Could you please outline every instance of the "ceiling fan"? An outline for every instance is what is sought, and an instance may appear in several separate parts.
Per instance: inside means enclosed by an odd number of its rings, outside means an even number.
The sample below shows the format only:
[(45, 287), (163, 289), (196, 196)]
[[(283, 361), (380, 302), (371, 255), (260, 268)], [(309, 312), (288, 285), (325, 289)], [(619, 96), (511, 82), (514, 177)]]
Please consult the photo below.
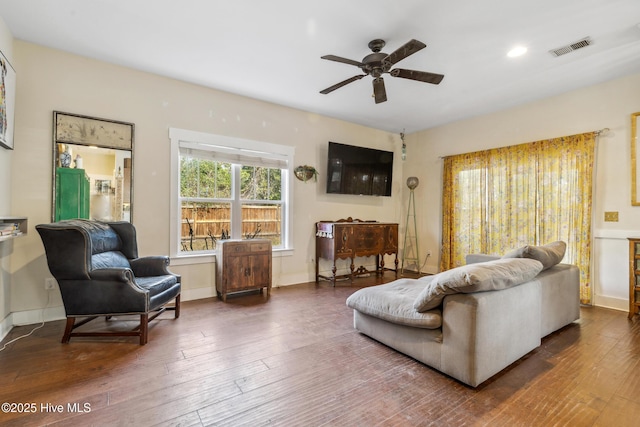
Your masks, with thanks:
[(439, 84), (445, 75), (419, 71), (397, 68), (391, 70), (391, 67), (403, 59), (413, 54), (426, 47), (424, 43), (414, 39), (411, 40), (390, 54), (380, 52), (385, 45), (385, 41), (380, 39), (376, 39), (369, 42), (368, 47), (374, 52), (363, 58), (362, 62), (352, 60), (333, 55), (327, 55), (320, 57), (323, 59), (340, 62), (359, 67), (365, 74), (355, 76), (320, 91), (323, 94), (328, 94), (333, 91), (368, 75), (373, 76), (373, 94), (376, 104), (387, 101), (386, 91), (382, 74), (387, 73), (394, 77), (409, 79), (434, 84)]

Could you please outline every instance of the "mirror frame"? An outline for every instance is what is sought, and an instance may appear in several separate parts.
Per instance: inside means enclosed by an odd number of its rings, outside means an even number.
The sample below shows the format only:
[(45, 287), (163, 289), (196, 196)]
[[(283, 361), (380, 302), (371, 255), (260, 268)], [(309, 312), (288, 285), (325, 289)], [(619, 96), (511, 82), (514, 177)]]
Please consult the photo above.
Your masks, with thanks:
[[(134, 141), (135, 127), (133, 123), (56, 111), (53, 111), (53, 132), (52, 185), (52, 196), (51, 219), (55, 223), (56, 195), (56, 170), (59, 160), (58, 144), (68, 144), (127, 151), (131, 152), (130, 202), (129, 219), (133, 223), (134, 189)], [(73, 132), (74, 127), (81, 129), (91, 128), (92, 132)], [(102, 132), (95, 132), (94, 129), (102, 129)]]
[(637, 154), (640, 149), (638, 146), (639, 141), (638, 138), (638, 132), (640, 117), (640, 111), (635, 113), (631, 114), (631, 190), (631, 202), (632, 206), (640, 206), (640, 195), (638, 195), (638, 190), (640, 186), (638, 182), (637, 161)]

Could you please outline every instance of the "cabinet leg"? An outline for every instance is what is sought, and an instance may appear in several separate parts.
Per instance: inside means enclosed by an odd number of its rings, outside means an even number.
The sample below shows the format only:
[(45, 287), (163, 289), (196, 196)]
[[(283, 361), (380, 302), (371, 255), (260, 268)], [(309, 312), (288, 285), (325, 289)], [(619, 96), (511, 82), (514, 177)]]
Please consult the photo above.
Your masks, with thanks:
[(332, 276), (331, 280), (334, 287), (335, 287), (336, 277), (337, 268), (334, 259), (332, 269)]
[(395, 261), (394, 259), (395, 269), (395, 276), (397, 279), (398, 275), (398, 264), (399, 266), (398, 256), (396, 252)]

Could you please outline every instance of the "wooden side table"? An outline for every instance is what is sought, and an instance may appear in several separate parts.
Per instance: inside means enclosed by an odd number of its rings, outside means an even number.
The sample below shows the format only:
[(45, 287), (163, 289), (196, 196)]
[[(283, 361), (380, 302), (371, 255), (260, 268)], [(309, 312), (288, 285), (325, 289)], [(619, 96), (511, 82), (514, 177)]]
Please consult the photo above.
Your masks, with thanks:
[(219, 298), (225, 301), (228, 293), (252, 290), (261, 290), (265, 287), (269, 296), (272, 285), (272, 250), (271, 241), (266, 239), (251, 239), (247, 240), (225, 240), (217, 242), (216, 251), (216, 290)]

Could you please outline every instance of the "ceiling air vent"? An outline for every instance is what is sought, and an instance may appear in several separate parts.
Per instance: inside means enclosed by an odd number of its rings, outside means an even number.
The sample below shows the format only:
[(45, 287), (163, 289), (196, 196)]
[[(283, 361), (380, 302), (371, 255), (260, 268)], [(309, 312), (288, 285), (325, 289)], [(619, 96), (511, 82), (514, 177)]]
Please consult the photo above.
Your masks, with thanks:
[(549, 51), (554, 57), (557, 57), (571, 52), (588, 46), (594, 44), (588, 36), (576, 42), (559, 48), (553, 49)]

